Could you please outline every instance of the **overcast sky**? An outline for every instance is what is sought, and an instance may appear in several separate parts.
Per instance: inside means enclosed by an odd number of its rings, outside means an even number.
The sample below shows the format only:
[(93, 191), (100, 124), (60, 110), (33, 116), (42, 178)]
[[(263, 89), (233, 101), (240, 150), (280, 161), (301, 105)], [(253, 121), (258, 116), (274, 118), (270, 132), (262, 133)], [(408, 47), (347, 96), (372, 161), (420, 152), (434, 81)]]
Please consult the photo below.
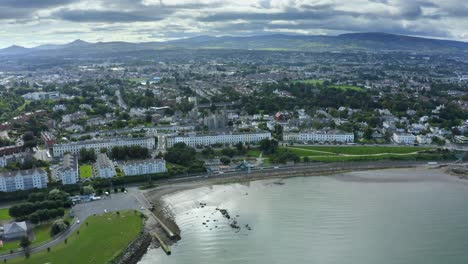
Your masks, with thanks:
[(463, 0), (0, 0), (0, 48), (15, 44), (29, 47), (46, 43), (66, 43), (79, 38), (90, 42), (105, 41), (127, 41), (132, 42), (157, 41), (201, 35), (234, 35), (238, 36), (279, 33), (335, 35), (350, 32), (382, 32), (468, 41), (468, 0)]

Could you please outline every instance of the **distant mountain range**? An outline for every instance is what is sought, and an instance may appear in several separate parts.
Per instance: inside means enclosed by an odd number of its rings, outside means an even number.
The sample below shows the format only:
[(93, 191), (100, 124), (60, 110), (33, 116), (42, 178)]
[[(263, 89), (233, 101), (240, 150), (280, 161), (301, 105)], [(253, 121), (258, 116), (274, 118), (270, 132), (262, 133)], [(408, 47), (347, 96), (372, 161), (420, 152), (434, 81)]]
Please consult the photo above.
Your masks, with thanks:
[(352, 33), (336, 36), (285, 35), (281, 34), (241, 37), (222, 36), (224, 37), (202, 36), (163, 42), (148, 42), (140, 43), (118, 42), (103, 42), (91, 43), (80, 40), (76, 40), (67, 44), (48, 44), (30, 48), (26, 48), (14, 45), (4, 49), (0, 49), (0, 56), (65, 56), (78, 53), (87, 55), (109, 53), (183, 48), (184, 49), (229, 49), (252, 50), (293, 51), (318, 52), (325, 51), (390, 51), (448, 53), (468, 52), (468, 43), (464, 42), (423, 38), (382, 33)]

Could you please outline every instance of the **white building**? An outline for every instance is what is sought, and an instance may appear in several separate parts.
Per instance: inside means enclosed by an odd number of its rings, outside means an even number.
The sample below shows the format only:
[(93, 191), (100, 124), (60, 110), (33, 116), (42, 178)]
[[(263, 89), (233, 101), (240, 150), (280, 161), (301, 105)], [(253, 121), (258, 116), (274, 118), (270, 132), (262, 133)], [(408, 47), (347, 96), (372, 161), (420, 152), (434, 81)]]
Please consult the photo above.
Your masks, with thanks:
[(144, 160), (137, 160), (127, 161), (121, 165), (121, 167), (125, 175), (128, 176), (140, 175), (160, 173), (167, 172), (166, 164), (165, 160), (161, 159), (146, 159)]
[(264, 139), (271, 139), (271, 132), (256, 132), (252, 133), (241, 133), (223, 134), (203, 135), (199, 135), (175, 136), (166, 138), (166, 143), (168, 148), (173, 146), (174, 144), (182, 142), (191, 147), (202, 146), (208, 146), (216, 144), (236, 144), (240, 142), (245, 144), (246, 143), (257, 143)]
[(57, 105), (55, 105), (52, 109), (54, 112), (62, 110), (62, 111), (66, 111), (66, 109), (67, 109), (65, 105), (61, 104)]
[(58, 92), (31, 92), (33, 93), (29, 93), (22, 95), (23, 98), (27, 100), (37, 100), (54, 99), (59, 99), (60, 97), (60, 93)]
[(420, 135), (416, 136), (416, 141), (420, 144), (431, 144), (432, 142), (432, 137), (428, 135)]
[(79, 181), (79, 177), (78, 160), (76, 155), (66, 154), (63, 159), (62, 163), (58, 169), (57, 174), (58, 180), (62, 180), (62, 184), (75, 184)]
[(303, 132), (301, 133), (283, 133), (283, 140), (286, 141), (309, 142), (333, 142), (350, 143), (354, 143), (354, 133), (350, 133), (328, 132), (330, 133), (322, 132)]
[(111, 178), (116, 176), (117, 175), (114, 164), (112, 162), (107, 156), (107, 155), (103, 153), (98, 153), (96, 161), (93, 167), (95, 177), (107, 178)]
[(42, 169), (32, 169), (28, 170), (23, 170), (10, 172), (6, 172), (0, 173), (0, 192), (11, 192), (19, 190), (27, 190), (35, 188), (47, 188), (48, 179), (47, 172)]
[(394, 133), (393, 136), (394, 143), (395, 142), (399, 144), (414, 144), (416, 140), (416, 136), (412, 135), (413, 134), (398, 133)]
[(30, 160), (32, 156), (31, 155), (31, 154), (27, 152), (23, 152), (21, 153), (16, 153), (9, 155), (1, 156), (0, 159), (0, 168), (3, 168), (7, 166), (12, 163), (16, 162), (23, 163), (27, 160)]
[(82, 148), (90, 149), (94, 149), (96, 153), (99, 153), (101, 149), (105, 148), (105, 149), (109, 150), (116, 146), (138, 146), (148, 148), (149, 150), (154, 149), (155, 145), (155, 137), (149, 137), (145, 138), (115, 138), (100, 140), (96, 140), (82, 141), (63, 144), (55, 144), (53, 147), (53, 157), (60, 157), (67, 153), (78, 154)]

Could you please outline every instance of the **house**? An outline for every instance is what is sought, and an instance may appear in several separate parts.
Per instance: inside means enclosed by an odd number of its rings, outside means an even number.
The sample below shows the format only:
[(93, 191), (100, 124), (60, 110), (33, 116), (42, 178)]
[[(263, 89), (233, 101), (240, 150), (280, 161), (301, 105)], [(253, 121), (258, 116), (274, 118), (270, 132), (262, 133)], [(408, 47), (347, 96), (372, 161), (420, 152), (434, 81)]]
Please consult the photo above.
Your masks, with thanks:
[(431, 144), (432, 142), (432, 137), (428, 135), (420, 135), (416, 136), (416, 139), (419, 144)]
[(28, 232), (28, 227), (25, 221), (21, 222), (12, 222), (14, 223), (4, 225), (4, 231), (3, 238), (6, 240), (12, 240), (19, 239), (24, 236), (27, 236)]
[(63, 159), (61, 165), (58, 170), (57, 176), (58, 180), (62, 180), (62, 184), (76, 184), (79, 180), (78, 159), (76, 155), (68, 154), (66, 154)]
[(411, 134), (399, 133), (394, 133), (392, 138), (393, 138), (394, 141), (399, 144), (414, 144), (416, 140), (416, 138), (415, 136)]
[(160, 173), (167, 172), (166, 164), (165, 160), (161, 159), (148, 159), (144, 160), (140, 160), (126, 161), (121, 167), (124, 172), (126, 176), (140, 175)]
[(47, 188), (48, 179), (47, 172), (41, 168), (33, 168), (33, 169), (8, 172), (0, 172), (0, 192), (11, 192), (19, 190), (27, 190), (35, 188)]
[(99, 153), (97, 156), (96, 162), (94, 165), (94, 173), (93, 173), (96, 177), (107, 178), (111, 178), (116, 176), (117, 175), (114, 164), (113, 163), (108, 157), (105, 153)]

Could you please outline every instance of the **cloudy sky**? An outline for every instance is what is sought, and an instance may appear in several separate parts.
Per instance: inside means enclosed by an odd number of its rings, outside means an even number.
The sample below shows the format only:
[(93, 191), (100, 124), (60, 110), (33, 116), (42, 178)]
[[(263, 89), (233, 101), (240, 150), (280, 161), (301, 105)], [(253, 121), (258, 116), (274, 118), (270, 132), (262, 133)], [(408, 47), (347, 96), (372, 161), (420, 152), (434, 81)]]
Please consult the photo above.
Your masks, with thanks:
[(468, 0), (463, 0), (0, 0), (0, 48), (15, 44), (29, 47), (46, 43), (64, 43), (79, 39), (93, 42), (100, 41), (127, 41), (132, 42), (157, 41), (201, 35), (234, 35), (238, 36), (277, 33), (300, 34), (318, 34), (335, 35), (348, 32), (382, 32), (449, 39), (468, 41)]

